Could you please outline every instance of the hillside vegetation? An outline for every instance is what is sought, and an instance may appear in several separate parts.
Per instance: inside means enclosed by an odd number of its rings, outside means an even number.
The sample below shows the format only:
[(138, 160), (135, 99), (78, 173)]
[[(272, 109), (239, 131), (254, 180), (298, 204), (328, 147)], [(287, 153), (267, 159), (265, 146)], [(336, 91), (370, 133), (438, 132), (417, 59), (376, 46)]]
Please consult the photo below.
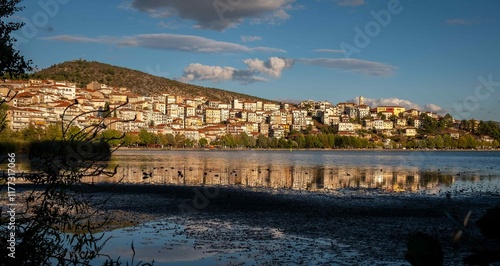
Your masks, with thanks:
[(164, 93), (191, 97), (196, 96), (203, 96), (211, 100), (229, 101), (235, 98), (242, 100), (255, 100), (270, 101), (268, 100), (248, 95), (224, 90), (199, 86), (185, 83), (161, 77), (156, 76), (139, 71), (94, 61), (77, 60), (60, 63), (35, 73), (32, 77), (38, 79), (50, 79), (64, 81), (74, 82), (80, 87), (84, 87), (89, 83), (94, 81), (116, 87), (125, 87), (137, 94), (146, 96), (150, 96)]

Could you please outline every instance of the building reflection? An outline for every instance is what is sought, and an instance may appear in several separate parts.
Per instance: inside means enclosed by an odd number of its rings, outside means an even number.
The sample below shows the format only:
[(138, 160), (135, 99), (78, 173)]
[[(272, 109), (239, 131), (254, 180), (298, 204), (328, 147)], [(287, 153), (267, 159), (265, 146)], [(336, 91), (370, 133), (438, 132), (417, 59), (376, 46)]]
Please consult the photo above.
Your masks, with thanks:
[(178, 160), (163, 160), (159, 158), (151, 160), (133, 161), (115, 161), (119, 164), (118, 173), (113, 177), (98, 177), (85, 179), (84, 182), (110, 182), (158, 184), (189, 185), (213, 185), (274, 188), (282, 188), (313, 191), (327, 191), (348, 188), (374, 188), (396, 192), (406, 191), (415, 192), (421, 190), (429, 190), (440, 185), (451, 185), (455, 180), (455, 175), (436, 172), (422, 172), (416, 168), (389, 167), (385, 166), (375, 167), (331, 165), (318, 165), (314, 166), (297, 164), (289, 165), (281, 165), (271, 162), (264, 164), (253, 161), (242, 161), (235, 164), (233, 160), (212, 158), (208, 160), (201, 161), (196, 158), (185, 157)]

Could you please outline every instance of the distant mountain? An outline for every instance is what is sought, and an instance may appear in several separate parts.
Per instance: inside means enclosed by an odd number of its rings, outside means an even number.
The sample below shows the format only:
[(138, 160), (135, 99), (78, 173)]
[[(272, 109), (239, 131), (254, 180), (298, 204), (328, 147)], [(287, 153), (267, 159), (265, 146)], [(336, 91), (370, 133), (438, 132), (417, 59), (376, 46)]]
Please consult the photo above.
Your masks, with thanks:
[(33, 78), (40, 79), (51, 79), (76, 83), (80, 87), (86, 87), (87, 84), (94, 81), (116, 87), (125, 87), (134, 93), (146, 96), (150, 96), (164, 93), (191, 97), (196, 96), (203, 96), (210, 100), (218, 100), (227, 102), (235, 98), (242, 100), (253, 100), (270, 101), (270, 100), (239, 93), (213, 88), (209, 88), (185, 83), (149, 74), (135, 70), (94, 61), (76, 60), (61, 63), (42, 70), (33, 74)]

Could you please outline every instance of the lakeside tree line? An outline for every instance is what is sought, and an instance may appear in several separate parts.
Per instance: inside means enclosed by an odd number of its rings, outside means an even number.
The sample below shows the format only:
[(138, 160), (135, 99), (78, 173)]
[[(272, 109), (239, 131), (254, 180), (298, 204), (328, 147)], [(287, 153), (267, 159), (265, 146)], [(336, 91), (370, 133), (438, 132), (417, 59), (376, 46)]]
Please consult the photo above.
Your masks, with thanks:
[[(463, 131), (459, 138), (454, 138), (449, 134), (428, 135), (419, 137), (407, 137), (402, 135), (386, 136), (374, 130), (359, 131), (359, 137), (347, 136), (342, 136), (333, 131), (330, 127), (322, 127), (319, 133), (313, 133), (309, 130), (301, 131), (291, 131), (286, 138), (272, 138), (261, 134), (255, 137), (243, 133), (237, 134), (228, 134), (214, 141), (202, 138), (198, 141), (187, 138), (183, 135), (163, 134), (154, 134), (143, 129), (138, 133), (123, 133), (116, 130), (104, 130), (97, 135), (96, 140), (106, 140), (111, 146), (148, 147), (181, 148), (204, 148), (209, 147), (234, 148), (291, 149), (372, 149), (376, 148), (413, 149), (465, 149), (500, 148), (498, 136), (493, 142), (479, 140), (477, 135), (486, 132), (492, 135), (499, 129), (496, 124), (488, 122), (480, 122), (478, 128)], [(18, 131), (13, 131), (7, 128), (0, 132), (0, 144), (1, 150), (14, 149), (21, 151), (29, 146), (31, 142), (59, 140), (62, 138), (61, 125), (50, 125), (44, 128), (31, 125), (26, 128)], [(81, 131), (77, 126), (69, 128), (67, 135), (71, 136)], [(424, 126), (422, 131), (426, 130)]]

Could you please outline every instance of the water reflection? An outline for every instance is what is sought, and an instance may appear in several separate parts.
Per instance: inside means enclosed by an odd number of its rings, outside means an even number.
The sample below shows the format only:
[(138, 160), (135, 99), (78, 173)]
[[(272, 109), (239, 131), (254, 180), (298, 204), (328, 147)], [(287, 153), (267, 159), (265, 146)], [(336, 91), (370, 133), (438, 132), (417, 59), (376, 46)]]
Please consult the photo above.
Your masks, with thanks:
[[(342, 188), (380, 188), (391, 191), (405, 190), (414, 191), (431, 188), (441, 184), (452, 184), (456, 178), (450, 174), (410, 172), (396, 169), (377, 169), (361, 167), (355, 168), (338, 166), (334, 167), (281, 166), (248, 164), (232, 166), (218, 162), (217, 167), (209, 166), (184, 166), (179, 167), (169, 166), (164, 166), (154, 163), (135, 165), (128, 164), (120, 166), (118, 174), (111, 179), (106, 177), (94, 178), (94, 182), (117, 182), (123, 178), (122, 183), (153, 183), (183, 185), (236, 185), (254, 187), (300, 189), (313, 191), (322, 190), (332, 190)], [(92, 182), (89, 178), (86, 182)]]
[[(82, 181), (91, 183), (104, 182), (113, 182), (151, 184), (194, 185), (211, 185), (274, 188), (315, 191), (329, 191), (347, 188), (375, 188), (387, 191), (399, 192), (403, 191), (441, 193), (446, 189), (458, 191), (485, 192), (498, 193), (500, 189), (500, 153), (484, 152), (388, 152), (366, 151), (185, 151), (141, 151), (124, 149), (115, 153), (107, 164), (110, 169), (119, 165), (118, 172), (114, 177), (101, 176), (87, 177)], [(19, 173), (30, 172), (29, 161), (24, 163), (20, 160), (16, 166)], [(21, 177), (17, 182), (22, 182)]]
[(481, 173), (469, 172), (465, 169), (448, 168), (438, 169), (439, 165), (426, 164), (422, 166), (402, 164), (392, 157), (389, 164), (377, 156), (369, 162), (360, 162), (352, 161), (348, 164), (340, 159), (319, 153), (314, 155), (304, 154), (289, 155), (282, 151), (274, 153), (244, 152), (178, 152), (148, 153), (126, 153), (115, 156), (110, 166), (119, 164), (118, 174), (112, 178), (106, 177), (87, 178), (85, 182), (115, 182), (157, 184), (192, 185), (227, 185), (249, 187), (280, 188), (314, 191), (326, 191), (347, 188), (376, 188), (384, 190), (397, 192), (406, 191), (412, 192), (437, 190), (438, 187), (449, 186), (458, 181), (472, 181), (477, 185), (484, 181), (494, 181), (488, 186), (498, 186), (498, 178), (490, 172)]

